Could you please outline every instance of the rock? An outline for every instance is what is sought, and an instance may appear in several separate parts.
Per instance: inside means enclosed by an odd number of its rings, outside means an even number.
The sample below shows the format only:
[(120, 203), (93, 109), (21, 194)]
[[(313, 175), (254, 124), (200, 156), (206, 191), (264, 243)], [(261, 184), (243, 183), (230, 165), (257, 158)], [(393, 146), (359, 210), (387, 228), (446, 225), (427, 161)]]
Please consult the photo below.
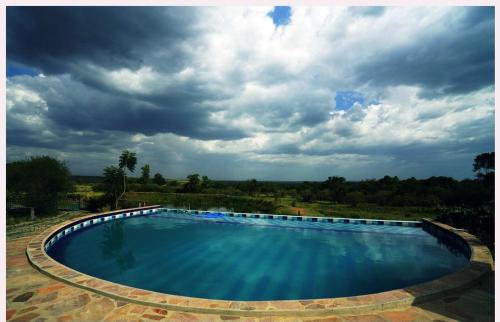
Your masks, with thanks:
[(27, 292), (20, 295), (15, 298), (14, 298), (13, 302), (25, 302), (31, 298), (34, 294), (34, 292)]

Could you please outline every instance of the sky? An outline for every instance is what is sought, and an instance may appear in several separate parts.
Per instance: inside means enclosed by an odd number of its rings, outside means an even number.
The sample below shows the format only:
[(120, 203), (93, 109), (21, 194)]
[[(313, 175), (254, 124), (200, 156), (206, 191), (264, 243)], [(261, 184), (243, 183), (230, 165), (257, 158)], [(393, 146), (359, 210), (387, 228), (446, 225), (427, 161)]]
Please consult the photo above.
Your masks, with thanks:
[(120, 152), (126, 149), (138, 153), (138, 169), (148, 163), (153, 174), (159, 172), (168, 178), (183, 178), (192, 173), (206, 175), (213, 179), (301, 180), (314, 181), (337, 175), (356, 180), (391, 176), (425, 178), (432, 176), (449, 176), (459, 179), (473, 177), (472, 162), (477, 154), (494, 151), (494, 7), (311, 7), (7, 7), (7, 104), (6, 108), (7, 162), (38, 155), (49, 155), (65, 161), (74, 175), (101, 175), (104, 167), (118, 163)]

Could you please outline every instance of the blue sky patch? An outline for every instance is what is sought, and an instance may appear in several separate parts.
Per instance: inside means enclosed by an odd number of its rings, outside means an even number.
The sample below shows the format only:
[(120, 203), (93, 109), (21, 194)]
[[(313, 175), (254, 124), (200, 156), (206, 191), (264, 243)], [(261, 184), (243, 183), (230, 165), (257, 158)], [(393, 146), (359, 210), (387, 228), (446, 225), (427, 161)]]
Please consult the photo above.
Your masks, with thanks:
[(12, 64), (7, 62), (7, 66), (6, 71), (7, 77), (11, 77), (15, 76), (22, 75), (36, 76), (40, 74), (40, 71), (36, 69), (24, 66), (16, 63)]
[(356, 103), (363, 105), (365, 101), (363, 94), (358, 92), (352, 91), (338, 91), (337, 90), (335, 99), (336, 107), (337, 110), (346, 110), (350, 108)]
[(273, 10), (268, 13), (268, 16), (272, 18), (273, 22), (276, 27), (289, 24), (291, 20), (290, 18), (291, 16), (291, 7), (287, 6), (275, 6)]

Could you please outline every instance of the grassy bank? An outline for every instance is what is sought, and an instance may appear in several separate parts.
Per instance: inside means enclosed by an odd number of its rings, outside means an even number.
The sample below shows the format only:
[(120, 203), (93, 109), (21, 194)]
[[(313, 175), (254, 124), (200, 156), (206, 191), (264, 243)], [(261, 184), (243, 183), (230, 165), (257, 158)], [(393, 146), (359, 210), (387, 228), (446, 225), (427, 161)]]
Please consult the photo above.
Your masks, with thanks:
[(198, 193), (194, 194), (186, 193), (169, 193), (147, 192), (130, 192), (126, 194), (127, 201), (136, 203), (157, 204), (178, 208), (207, 210), (213, 208), (226, 209), (231, 211), (242, 212), (273, 213), (276, 207), (272, 201), (261, 198), (215, 194), (204, 194)]
[(37, 219), (31, 220), (29, 216), (7, 216), (7, 220), (6, 235), (8, 240), (37, 234), (40, 233), (46, 229), (60, 223), (88, 214), (86, 211), (62, 211), (57, 214), (41, 216), (35, 217)]
[(276, 213), (283, 214), (297, 215), (300, 211), (300, 215), (325, 216), (334, 217), (357, 218), (384, 219), (390, 220), (394, 219), (403, 220), (419, 220), (423, 218), (435, 218), (436, 214), (434, 208), (416, 207), (384, 207), (374, 204), (370, 204), (366, 203), (360, 204), (355, 207), (344, 204), (338, 204), (326, 201), (304, 202), (294, 202), (292, 198), (281, 198), (278, 203)]
[(298, 202), (290, 197), (286, 197), (275, 199), (268, 197), (249, 197), (209, 194), (202, 194), (142, 192), (131, 192), (127, 194), (127, 199), (132, 202), (145, 202), (148, 204), (159, 204), (174, 207), (206, 210), (213, 208), (219, 208), (239, 212), (249, 212), (272, 213), (294, 215), (327, 216), (353, 218), (369, 218), (388, 219), (411, 220), (419, 220), (424, 217), (435, 218), (435, 213), (432, 208), (416, 207), (383, 207), (372, 204), (361, 204), (355, 207), (343, 204), (334, 204), (330, 202), (323, 201), (307, 202)]
[[(272, 213), (294, 215), (327, 216), (353, 218), (365, 218), (411, 220), (419, 220), (424, 217), (435, 218), (436, 215), (432, 208), (412, 207), (382, 207), (372, 204), (361, 204), (355, 207), (343, 204), (334, 204), (326, 201), (304, 202), (299, 202), (290, 197), (284, 197), (276, 199), (262, 195), (254, 197), (213, 194), (203, 194), (144, 192), (129, 192), (126, 196), (128, 201), (132, 204), (145, 203), (149, 205), (156, 204), (172, 207), (198, 209), (205, 210), (216, 208), (239, 212)], [(32, 222), (28, 215), (7, 215), (7, 238), (15, 238), (33, 234), (65, 220), (71, 219), (89, 213), (85, 211), (64, 212), (62, 211), (57, 214), (40, 216)], [(80, 186), (80, 192), (86, 192), (91, 195), (100, 195)]]

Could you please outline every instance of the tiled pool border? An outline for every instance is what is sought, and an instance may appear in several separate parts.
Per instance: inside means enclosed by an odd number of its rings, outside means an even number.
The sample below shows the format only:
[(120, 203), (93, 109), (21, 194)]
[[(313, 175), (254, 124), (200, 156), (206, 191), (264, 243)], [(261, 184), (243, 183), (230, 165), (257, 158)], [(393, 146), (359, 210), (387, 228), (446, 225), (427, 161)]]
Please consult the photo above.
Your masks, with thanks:
[(297, 216), (293, 215), (267, 214), (260, 214), (252, 213), (234, 212), (212, 211), (190, 210), (171, 208), (162, 208), (162, 209), (176, 213), (180, 213), (196, 215), (215, 213), (230, 217), (241, 217), (252, 218), (271, 219), (315, 222), (346, 223), (357, 224), (380, 225), (402, 226), (413, 227), (421, 227), (421, 222), (417, 221), (391, 220), (369, 219), (348, 218), (334, 217)]
[[(430, 233), (455, 242), (469, 249), (470, 262), (464, 269), (436, 280), (401, 289), (379, 293), (349, 297), (306, 300), (261, 301), (234, 301), (203, 299), (159, 293), (135, 288), (110, 282), (81, 273), (65, 266), (49, 257), (46, 252), (46, 244), (56, 242), (55, 238), (60, 238), (87, 225), (130, 216), (156, 213), (163, 208), (159, 206), (149, 206), (91, 215), (65, 222), (50, 228), (31, 240), (26, 250), (27, 256), (31, 264), (42, 273), (69, 284), (120, 300), (167, 309), (188, 312), (248, 316), (277, 316), (281, 315), (312, 316), (339, 314), (364, 313), (387, 309), (404, 308), (413, 304), (443, 297), (453, 291), (467, 288), (473, 285), (493, 270), (493, 261), (488, 248), (481, 244), (477, 238), (465, 232), (443, 224), (426, 219), (421, 222), (401, 222), (421, 224), (422, 228)], [(362, 225), (364, 219), (349, 219)], [(195, 215), (195, 209), (188, 212)], [(302, 219), (309, 220), (309, 217), (303, 216)], [(342, 220), (348, 218), (330, 218)], [(276, 217), (281, 215), (264, 215)], [(400, 221), (383, 221), (387, 222), (398, 222)], [(322, 219), (324, 217), (311, 217)]]
[(403, 227), (422, 227), (421, 222), (415, 221), (390, 220), (368, 219), (341, 218), (325, 217), (301, 216), (288, 215), (268, 214), (245, 213), (233, 212), (219, 212), (195, 210), (189, 210), (173, 208), (163, 208), (154, 206), (157, 208), (141, 208), (136, 210), (116, 211), (107, 213), (99, 214), (90, 218), (82, 218), (75, 221), (65, 227), (65, 229), (61, 229), (51, 234), (44, 246), (46, 251), (60, 239), (74, 232), (83, 228), (117, 219), (141, 215), (150, 215), (164, 210), (175, 214), (188, 215), (203, 215), (216, 213), (226, 217), (242, 218), (263, 219), (282, 221), (311, 222), (352, 224), (367, 225), (402, 226)]

